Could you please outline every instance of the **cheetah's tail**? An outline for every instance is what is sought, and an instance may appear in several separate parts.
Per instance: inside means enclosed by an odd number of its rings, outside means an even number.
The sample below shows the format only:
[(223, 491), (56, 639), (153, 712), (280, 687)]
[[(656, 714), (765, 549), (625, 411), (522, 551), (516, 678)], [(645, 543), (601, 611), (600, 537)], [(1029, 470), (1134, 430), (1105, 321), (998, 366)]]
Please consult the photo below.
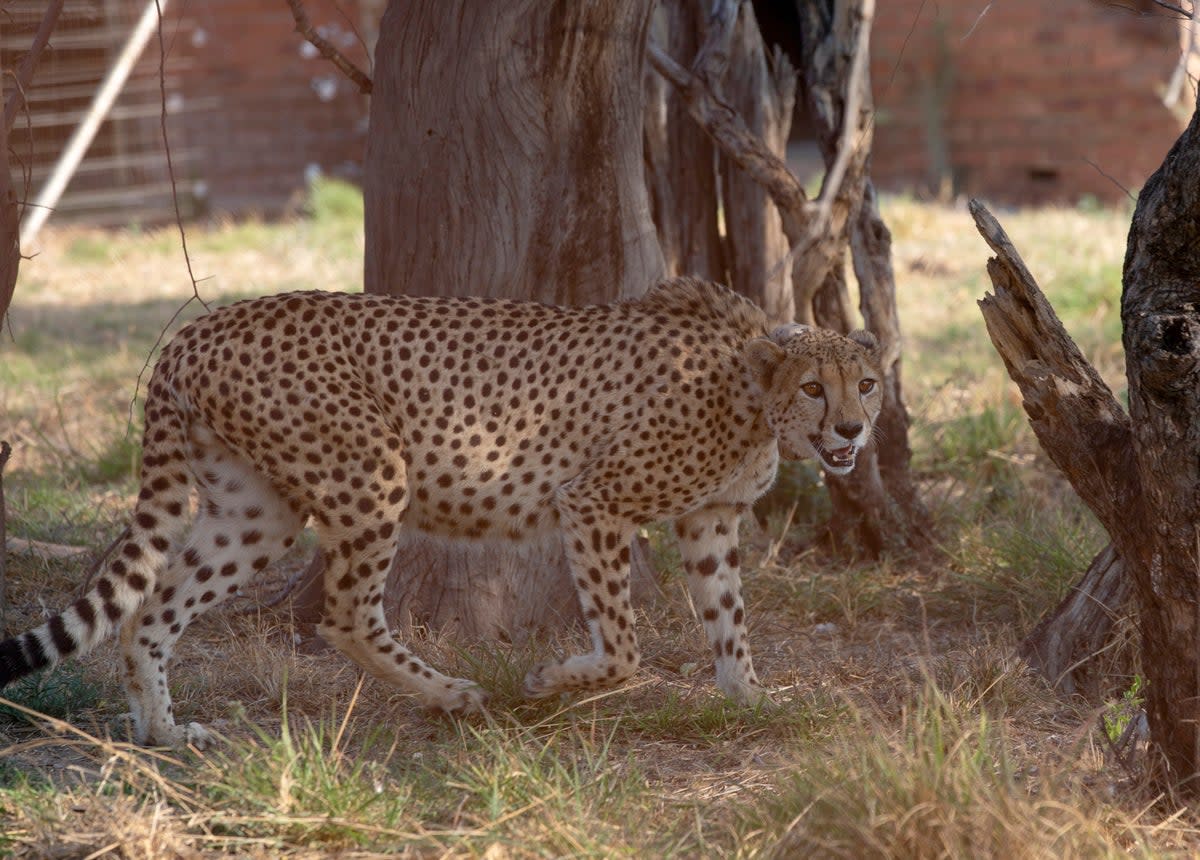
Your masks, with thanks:
[(32, 672), (51, 666), (70, 655), (86, 653), (109, 636), (136, 611), (148, 593), (152, 592), (172, 542), (182, 531), (188, 514), (190, 478), (187, 466), (188, 441), (186, 416), (171, 398), (168, 388), (157, 374), (150, 384), (145, 410), (146, 418), (140, 492), (126, 536), (114, 549), (93, 588), (45, 624), (0, 643), (0, 688)]

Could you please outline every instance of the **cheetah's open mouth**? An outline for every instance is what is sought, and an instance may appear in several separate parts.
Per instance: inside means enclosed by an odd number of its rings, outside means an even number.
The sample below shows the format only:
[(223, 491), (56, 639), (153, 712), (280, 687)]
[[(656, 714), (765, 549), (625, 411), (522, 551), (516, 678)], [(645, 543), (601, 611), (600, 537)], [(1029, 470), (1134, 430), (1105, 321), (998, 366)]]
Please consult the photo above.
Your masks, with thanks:
[(830, 449), (824, 447), (819, 437), (810, 437), (811, 442), (825, 464), (832, 469), (845, 470), (852, 468), (855, 463), (857, 448), (853, 445), (848, 445), (840, 448)]

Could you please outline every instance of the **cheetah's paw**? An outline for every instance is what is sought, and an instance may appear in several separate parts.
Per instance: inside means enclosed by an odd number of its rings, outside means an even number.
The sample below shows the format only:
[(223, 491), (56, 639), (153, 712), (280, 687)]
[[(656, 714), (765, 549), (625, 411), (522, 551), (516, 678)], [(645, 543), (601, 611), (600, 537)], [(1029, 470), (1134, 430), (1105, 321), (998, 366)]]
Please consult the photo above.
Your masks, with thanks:
[(757, 681), (736, 680), (718, 684), (722, 691), (728, 698), (742, 706), (767, 710), (775, 708), (776, 704), (768, 693), (767, 689)]
[(221, 737), (198, 722), (190, 722), (184, 725), (171, 725), (151, 730), (138, 739), (140, 744), (147, 746), (159, 746), (182, 750), (190, 747), (201, 751), (209, 749), (218, 743)]
[(484, 712), (487, 701), (487, 693), (472, 681), (461, 679), (449, 679), (443, 689), (432, 695), (425, 697), (425, 704), (431, 711), (455, 717)]
[(525, 698), (532, 699), (546, 698), (565, 691), (565, 687), (555, 679), (560, 672), (562, 664), (552, 661), (536, 665), (528, 671), (523, 681), (522, 692)]

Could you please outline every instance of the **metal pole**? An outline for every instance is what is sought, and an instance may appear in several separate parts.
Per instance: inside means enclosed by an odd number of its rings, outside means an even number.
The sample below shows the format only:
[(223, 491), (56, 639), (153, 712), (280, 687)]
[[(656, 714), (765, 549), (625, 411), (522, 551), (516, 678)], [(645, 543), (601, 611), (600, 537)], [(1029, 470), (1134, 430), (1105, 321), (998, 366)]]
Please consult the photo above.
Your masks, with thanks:
[(53, 210), (124, 85), (147, 42), (156, 28), (159, 17), (168, 5), (169, 0), (147, 0), (146, 7), (116, 61), (108, 71), (83, 120), (73, 133), (45, 185), (40, 191), (36, 200), (27, 210), (20, 229), (20, 247), (28, 248)]

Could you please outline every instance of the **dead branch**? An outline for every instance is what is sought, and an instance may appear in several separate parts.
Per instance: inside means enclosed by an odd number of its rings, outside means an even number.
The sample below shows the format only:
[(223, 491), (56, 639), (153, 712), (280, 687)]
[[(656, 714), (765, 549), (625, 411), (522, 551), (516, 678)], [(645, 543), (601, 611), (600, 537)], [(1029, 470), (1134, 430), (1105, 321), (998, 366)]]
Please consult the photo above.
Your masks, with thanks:
[(34, 72), (65, 4), (65, 0), (51, 0), (44, 13), (29, 50), (12, 76), (13, 90), (5, 105), (3, 123), (0, 133), (0, 321), (5, 318), (15, 290), (20, 260), (20, 222), (21, 216), (17, 195), (12, 182), (9, 157), (9, 137), (18, 113), (27, 107), (27, 91), (32, 81)]
[(368, 95), (372, 93), (373, 83), (370, 77), (355, 65), (332, 45), (329, 41), (319, 34), (313, 26), (300, 0), (287, 0), (296, 24), (296, 30), (308, 40), (318, 51), (322, 57), (331, 62), (349, 79), (356, 84), (361, 94)]
[(677, 89), (689, 107), (689, 111), (728, 157), (766, 189), (781, 212), (786, 211), (797, 217), (804, 217), (807, 200), (803, 187), (784, 162), (747, 128), (740, 116), (726, 103), (709, 90), (702, 80), (694, 76), (673, 59), (655, 42), (648, 44), (648, 57), (656, 70)]
[(850, 73), (847, 80), (841, 132), (835, 159), (823, 181), (822, 188), (816, 203), (816, 218), (812, 229), (822, 231), (829, 225), (834, 200), (840, 192), (852, 156), (857, 148), (854, 138), (862, 133), (859, 127), (859, 113), (862, 107), (865, 79), (869, 61), (869, 40), (874, 14), (874, 0), (863, 0), (857, 11), (856, 37)]
[(16, 115), (26, 105), (26, 93), (32, 81), (33, 74), (65, 4), (65, 0), (51, 0), (38, 27), (29, 51), (24, 57), (14, 73), (14, 89), (5, 106), (4, 115), (5, 144), (15, 121)]
[(791, 266), (797, 321), (813, 324), (812, 299), (839, 258), (841, 244), (825, 241), (831, 235), (841, 235), (851, 210), (849, 204), (835, 208), (836, 201), (845, 200), (842, 185), (854, 157), (865, 160), (864, 135), (859, 125), (867, 65), (869, 32), (875, 0), (863, 0), (855, 11), (857, 25), (853, 63), (848, 82), (843, 130), (834, 163), (827, 176), (817, 201), (809, 201), (800, 182), (781, 159), (758, 136), (751, 133), (738, 113), (720, 96), (719, 80), (729, 55), (737, 4), (726, 0), (715, 5), (708, 32), (690, 72), (672, 58), (651, 37), (647, 47), (649, 62), (679, 93), (690, 113), (726, 156), (768, 191), (779, 213), (790, 251), (768, 276), (768, 281), (780, 276)]
[[(995, 293), (979, 302), (991, 340), (1023, 397), (1023, 406), (1041, 446), (1116, 541), (1138, 516), (1140, 495), (1131, 419), (1068, 335), (1000, 224), (979, 202), (972, 200), (969, 207), (978, 229), (997, 256), (987, 262)], [(1020, 646), (1021, 656), (1064, 692), (1085, 691), (1095, 687), (1088, 669), (1108, 644), (1113, 626), (1132, 593), (1132, 581), (1116, 548), (1110, 544), (1094, 560), (1072, 592), (1042, 621)]]
[(968, 204), (978, 230), (997, 255), (987, 262), (995, 293), (978, 301), (990, 337), (1009, 374), (1022, 393), (1024, 409), (1042, 448), (1069, 480), (1082, 499), (1090, 505), (1110, 534), (1119, 531), (1136, 506), (1137, 488), (1130, 486), (1130, 476), (1137, 473), (1132, 463), (1132, 429), (1128, 415), (1065, 330), (999, 222), (975, 199)]

